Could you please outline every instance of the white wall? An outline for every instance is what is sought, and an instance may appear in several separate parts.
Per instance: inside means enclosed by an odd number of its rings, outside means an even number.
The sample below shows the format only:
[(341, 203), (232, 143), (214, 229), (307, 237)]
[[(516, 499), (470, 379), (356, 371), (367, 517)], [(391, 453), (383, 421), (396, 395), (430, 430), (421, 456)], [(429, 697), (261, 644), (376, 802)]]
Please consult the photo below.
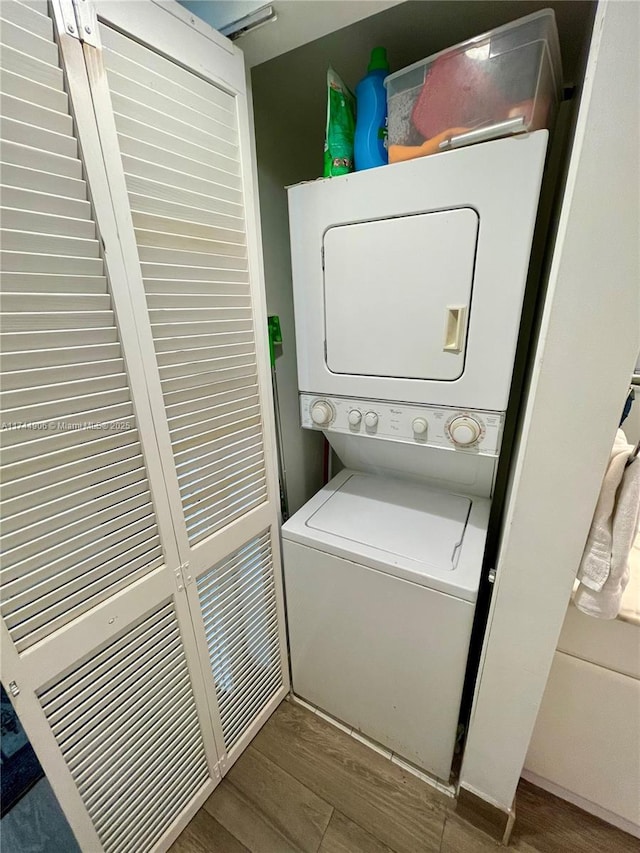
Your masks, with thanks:
[(578, 565), (640, 343), (639, 138), (638, 98), (639, 72), (637, 53), (640, 5), (633, 2), (615, 2), (598, 6), (592, 41), (600, 48), (590, 56), (549, 279), (549, 284), (520, 445), (517, 454), (497, 568), (497, 577), (461, 775), (461, 785), (506, 810), (510, 809), (545, 686)]
[(286, 92), (286, 84), (277, 67), (270, 72), (252, 76), (259, 192), (267, 306), (269, 314), (279, 314), (284, 345), (277, 349), (276, 365), (290, 513), (294, 512), (322, 486), (323, 435), (300, 428), (290, 252), (286, 186), (317, 174), (321, 165), (322, 151), (316, 149), (303, 117), (296, 120), (296, 104)]

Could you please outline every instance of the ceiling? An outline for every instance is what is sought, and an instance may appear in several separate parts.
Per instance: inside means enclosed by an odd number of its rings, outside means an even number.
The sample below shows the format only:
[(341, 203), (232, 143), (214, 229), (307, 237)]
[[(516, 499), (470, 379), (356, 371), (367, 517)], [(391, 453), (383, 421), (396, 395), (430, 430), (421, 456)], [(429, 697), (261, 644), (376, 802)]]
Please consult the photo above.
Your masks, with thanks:
[(253, 12), (265, 5), (265, 0), (177, 0), (181, 5), (219, 31), (228, 25)]
[(182, 5), (212, 26), (218, 29), (246, 14), (267, 4), (274, 7), (277, 19), (241, 36), (236, 43), (242, 49), (249, 67), (253, 67), (330, 33), (399, 4), (402, 0), (322, 0), (233, 0), (178, 0)]

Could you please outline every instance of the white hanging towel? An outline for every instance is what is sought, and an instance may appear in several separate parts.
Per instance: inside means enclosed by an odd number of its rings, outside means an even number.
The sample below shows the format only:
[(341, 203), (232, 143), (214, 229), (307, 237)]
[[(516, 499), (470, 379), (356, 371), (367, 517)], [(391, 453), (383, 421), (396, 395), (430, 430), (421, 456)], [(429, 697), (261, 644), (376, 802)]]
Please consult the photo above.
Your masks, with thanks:
[(637, 532), (640, 509), (640, 461), (635, 461), (625, 468), (633, 449), (622, 430), (618, 429), (577, 577), (580, 582), (574, 596), (574, 604), (584, 613), (601, 619), (614, 619), (619, 613), (622, 597), (629, 578), (629, 554)]

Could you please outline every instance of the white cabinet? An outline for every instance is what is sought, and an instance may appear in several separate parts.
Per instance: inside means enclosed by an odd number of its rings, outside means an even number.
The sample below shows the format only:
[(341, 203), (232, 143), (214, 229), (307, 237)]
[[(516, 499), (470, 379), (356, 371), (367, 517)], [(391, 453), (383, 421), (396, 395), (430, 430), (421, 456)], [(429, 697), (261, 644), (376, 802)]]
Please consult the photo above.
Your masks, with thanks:
[[(640, 680), (558, 650), (554, 656), (551, 671), (528, 750), (525, 768), (527, 778), (640, 838), (640, 805), (638, 794), (640, 787), (640, 728), (638, 724), (640, 705)], [(638, 634), (638, 626), (626, 626), (633, 633)], [(637, 637), (633, 637), (637, 654)]]

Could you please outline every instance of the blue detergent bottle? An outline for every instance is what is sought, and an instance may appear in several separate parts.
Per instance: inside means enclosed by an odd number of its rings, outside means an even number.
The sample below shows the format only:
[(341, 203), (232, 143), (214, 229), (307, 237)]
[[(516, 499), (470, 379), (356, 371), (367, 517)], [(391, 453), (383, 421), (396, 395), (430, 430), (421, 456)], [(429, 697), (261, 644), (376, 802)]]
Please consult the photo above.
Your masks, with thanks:
[(376, 46), (372, 51), (367, 74), (358, 84), (355, 91), (357, 105), (354, 149), (355, 171), (377, 167), (389, 163), (386, 145), (386, 130), (387, 110), (386, 91), (383, 84), (384, 78), (390, 73), (385, 48)]

